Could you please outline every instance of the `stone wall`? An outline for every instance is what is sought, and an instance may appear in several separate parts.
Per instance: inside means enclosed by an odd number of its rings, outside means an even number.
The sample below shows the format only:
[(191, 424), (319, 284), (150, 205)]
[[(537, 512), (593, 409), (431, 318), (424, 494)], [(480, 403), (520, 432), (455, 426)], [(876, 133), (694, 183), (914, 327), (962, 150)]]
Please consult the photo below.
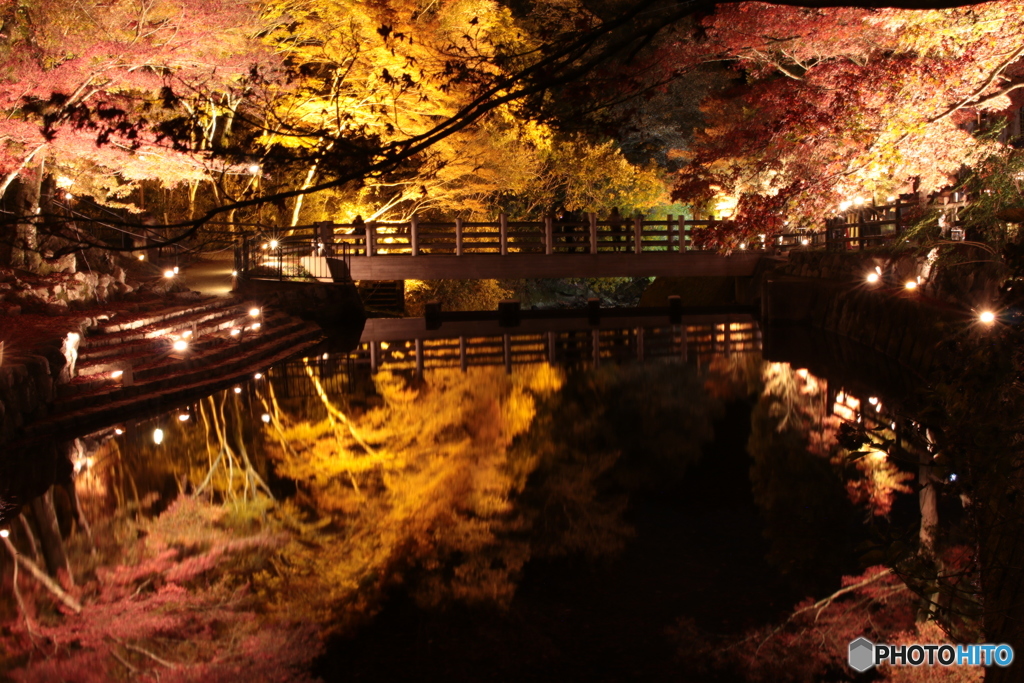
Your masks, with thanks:
[(69, 334), (65, 339), (41, 342), (33, 348), (31, 354), (8, 355), (0, 361), (0, 445), (13, 440), (25, 424), (44, 417), (48, 414), (50, 404), (55, 397), (58, 385), (68, 382), (72, 378), (82, 332)]

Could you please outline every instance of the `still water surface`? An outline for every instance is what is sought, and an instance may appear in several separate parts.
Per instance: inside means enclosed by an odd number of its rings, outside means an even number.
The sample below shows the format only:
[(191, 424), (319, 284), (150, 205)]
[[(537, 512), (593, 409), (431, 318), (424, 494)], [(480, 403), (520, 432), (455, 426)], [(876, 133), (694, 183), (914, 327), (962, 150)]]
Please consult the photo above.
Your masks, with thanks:
[[(139, 532), (146, 542), (163, 533), (187, 557), (209, 549), (202, 535), (266, 533), (266, 551), (242, 562), (212, 562), (207, 578), (221, 571), (255, 589), (260, 610), (281, 622), (312, 625), (329, 639), (312, 672), (326, 680), (696, 680), (733, 680), (728, 673), (704, 671), (681, 655), (694, 631), (716, 638), (735, 636), (785, 617), (800, 600), (837, 590), (841, 578), (878, 563), (877, 520), (914, 518), (899, 464), (868, 457), (855, 466), (836, 466), (836, 434), (844, 422), (892, 432), (903, 419), (863, 374), (851, 382), (847, 366), (829, 378), (828, 368), (765, 360), (756, 323), (736, 317), (589, 329), (586, 321), (511, 332), (486, 324), (412, 335), (394, 327), (366, 335), (356, 350), (294, 359), (239, 382), (237, 386), (156, 416), (117, 424), (75, 442), (76, 491), (94, 528), (125, 529), (103, 518), (172, 519), (176, 523)], [(186, 496), (217, 513), (180, 510)]]

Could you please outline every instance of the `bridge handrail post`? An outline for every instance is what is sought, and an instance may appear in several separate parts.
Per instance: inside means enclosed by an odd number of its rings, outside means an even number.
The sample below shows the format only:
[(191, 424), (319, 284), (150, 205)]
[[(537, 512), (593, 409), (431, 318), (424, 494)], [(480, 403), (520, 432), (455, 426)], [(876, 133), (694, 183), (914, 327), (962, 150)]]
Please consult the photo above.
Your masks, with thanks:
[(376, 221), (367, 221), (365, 224), (365, 248), (364, 246), (365, 256), (370, 257), (374, 255), (375, 251), (375, 235)]
[(668, 214), (666, 222), (666, 232), (667, 242), (666, 249), (670, 254), (673, 250), (673, 232), (674, 223), (672, 214)]
[(418, 216), (414, 213), (410, 219), (410, 250), (412, 256), (419, 256), (418, 224)]
[(553, 217), (549, 215), (544, 217), (544, 228), (545, 232), (544, 236), (545, 242), (545, 255), (553, 255)]
[(595, 212), (588, 212), (590, 239), (590, 254), (598, 254), (597, 229), (597, 216)]
[(642, 240), (643, 220), (642, 216), (639, 215), (634, 218), (634, 253), (638, 255), (642, 253)]
[(455, 252), (457, 256), (463, 256), (463, 220), (460, 218), (456, 218), (455, 223)]
[(508, 236), (507, 215), (504, 213), (500, 213), (499, 216), (500, 238), (500, 252), (502, 256), (507, 255), (508, 251), (507, 240), (508, 242)]
[(678, 219), (679, 251), (681, 253), (686, 251), (686, 220), (684, 215), (680, 215)]

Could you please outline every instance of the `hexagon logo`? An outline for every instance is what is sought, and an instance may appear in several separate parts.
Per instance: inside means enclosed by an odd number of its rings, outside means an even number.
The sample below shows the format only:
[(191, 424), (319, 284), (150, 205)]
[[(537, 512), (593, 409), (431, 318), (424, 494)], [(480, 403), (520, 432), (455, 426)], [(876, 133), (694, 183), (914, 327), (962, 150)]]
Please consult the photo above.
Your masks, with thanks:
[(849, 650), (848, 661), (851, 668), (858, 672), (862, 672), (866, 671), (874, 666), (874, 644), (869, 641), (864, 637), (860, 637), (849, 644)]

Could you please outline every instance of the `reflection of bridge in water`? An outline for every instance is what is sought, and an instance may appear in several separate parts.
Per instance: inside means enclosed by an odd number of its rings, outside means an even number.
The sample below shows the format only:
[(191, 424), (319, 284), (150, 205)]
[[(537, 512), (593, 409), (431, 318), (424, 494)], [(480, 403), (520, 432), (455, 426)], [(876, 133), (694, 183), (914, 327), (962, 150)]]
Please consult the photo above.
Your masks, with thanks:
[[(609, 363), (672, 361), (705, 365), (716, 355), (761, 352), (761, 330), (750, 314), (721, 313), (683, 316), (674, 324), (667, 315), (607, 317), (596, 320), (580, 317), (523, 319), (514, 327), (501, 326), (497, 320), (448, 321), (437, 329), (427, 329), (425, 318), (368, 319), (357, 347), (346, 354), (329, 354), (307, 361), (330, 393), (345, 391), (342, 385), (357, 375), (385, 370), (420, 375), (431, 369), (504, 366), (509, 373), (515, 365), (546, 363), (570, 367), (594, 367)], [(310, 393), (304, 363), (277, 365), (269, 373), (285, 395), (304, 395)]]

